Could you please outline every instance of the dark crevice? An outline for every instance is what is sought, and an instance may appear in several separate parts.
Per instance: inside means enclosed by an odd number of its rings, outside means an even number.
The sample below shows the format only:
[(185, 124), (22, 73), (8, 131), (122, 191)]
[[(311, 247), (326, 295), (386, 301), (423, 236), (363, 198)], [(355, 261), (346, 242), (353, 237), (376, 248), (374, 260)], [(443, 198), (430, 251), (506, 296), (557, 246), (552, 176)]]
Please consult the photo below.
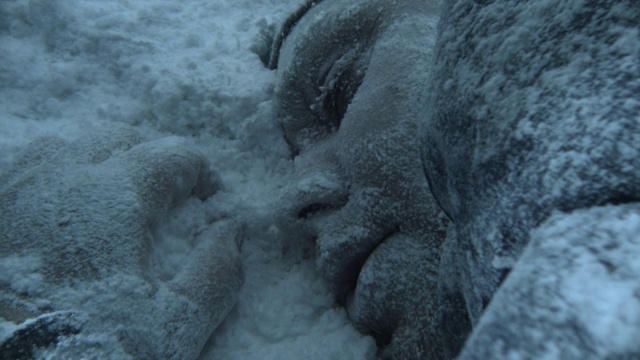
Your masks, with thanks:
[(275, 36), (271, 50), (269, 61), (266, 68), (273, 70), (277, 68), (281, 48), (282, 44), (293, 28), (306, 13), (315, 5), (321, 2), (323, 0), (308, 0), (296, 11), (287, 18), (283, 24), (279, 32)]
[(343, 306), (346, 304), (349, 293), (355, 290), (359, 276), (365, 263), (371, 254), (376, 251), (377, 248), (388, 239), (400, 231), (399, 226), (396, 226), (382, 236), (380, 241), (376, 244), (372, 248), (359, 253), (352, 257), (351, 261), (345, 266), (335, 284), (336, 288), (335, 289), (337, 303)]
[(295, 159), (300, 153), (300, 150), (298, 146), (296, 146), (294, 142), (287, 135), (287, 133), (283, 124), (279, 124), (285, 141), (290, 150), (291, 155), (291, 159)]
[(609, 205), (616, 206), (640, 202), (640, 197), (636, 195), (636, 196), (620, 193), (621, 194), (616, 194), (612, 197), (605, 201), (603, 205)]
[(80, 326), (74, 321), (77, 314), (71, 311), (62, 311), (60, 312), (46, 314), (32, 321), (28, 321), (23, 324), (4, 341), (0, 345), (0, 360), (7, 359), (34, 359), (39, 349), (53, 346), (62, 338), (80, 333)]
[(369, 64), (370, 54), (370, 50), (354, 47), (334, 63), (324, 76), (321, 86), (324, 90), (321, 96), (322, 100), (322, 108), (324, 111), (324, 116), (331, 131), (337, 131), (340, 127), (348, 108), (364, 79)]
[(300, 219), (307, 219), (311, 217), (315, 214), (329, 209), (335, 208), (336, 207), (330, 204), (316, 203), (308, 206), (304, 208), (298, 212), (297, 217)]
[(349, 195), (344, 195), (337, 198), (330, 202), (319, 202), (308, 205), (301, 209), (297, 214), (298, 219), (308, 219), (320, 213), (324, 212), (328, 210), (339, 210), (347, 204), (349, 200)]
[(355, 289), (359, 275), (364, 264), (372, 252), (361, 252), (353, 257), (349, 263), (345, 266), (336, 282), (336, 301), (343, 306), (346, 304), (349, 293)]

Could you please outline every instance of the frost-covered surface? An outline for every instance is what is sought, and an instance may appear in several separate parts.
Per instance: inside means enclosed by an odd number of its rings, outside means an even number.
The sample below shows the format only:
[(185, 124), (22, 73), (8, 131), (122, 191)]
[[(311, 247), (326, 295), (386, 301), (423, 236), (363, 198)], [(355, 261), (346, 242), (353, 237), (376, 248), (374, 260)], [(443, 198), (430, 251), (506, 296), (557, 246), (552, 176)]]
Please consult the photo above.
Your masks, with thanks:
[[(466, 359), (506, 358), (513, 359), (634, 359), (640, 357), (640, 345), (637, 340), (640, 333), (640, 204), (594, 207), (568, 214), (556, 213), (532, 233), (530, 243), (507, 279), (495, 296), (471, 337), (461, 358)], [(513, 306), (513, 304), (526, 304), (526, 306)]]
[(437, 321), (436, 286), (440, 244), (445, 235), (443, 218), (424, 181), (417, 144), (417, 120), (424, 112), (422, 100), (432, 58), (438, 15), (437, 2), (413, 1), (392, 2), (381, 1), (324, 1), (312, 8), (296, 25), (284, 41), (278, 65), (276, 95), (279, 100), (279, 115), (289, 144), (297, 155), (294, 160), (295, 172), (282, 204), (283, 224), (300, 238), (307, 239), (316, 252), (318, 269), (330, 282), (339, 301), (346, 303), (351, 317), (363, 328), (374, 332), (382, 342), (389, 341), (388, 353), (399, 359), (441, 359), (441, 343), (436, 326)]
[[(456, 253), (443, 266), (455, 277), (458, 264), (460, 278), (451, 282), (460, 284), (473, 323), (477, 322), (504, 277), (517, 261), (530, 239), (530, 233), (555, 211), (568, 212), (600, 205), (632, 203), (640, 200), (640, 39), (640, 7), (636, 1), (511, 1), (505, 0), (483, 1), (459, 0), (445, 2), (440, 27), (433, 81), (430, 85), (432, 108), (422, 127), (423, 159), (434, 194), (455, 225), (456, 231), (450, 233), (448, 249)], [(617, 255), (611, 259), (617, 267), (637, 260)], [(566, 274), (537, 274), (541, 276), (557, 276), (570, 285), (572, 281), (569, 267)], [(593, 312), (591, 317), (581, 317), (583, 321), (598, 323), (601, 314)], [(590, 296), (589, 290), (576, 287), (572, 296)], [(631, 237), (633, 226), (610, 236)], [(602, 289), (607, 289), (607, 278), (593, 276), (590, 281), (601, 282)], [(536, 304), (515, 302), (509, 306), (527, 308)], [(551, 333), (544, 333), (535, 340), (541, 345)], [(506, 303), (490, 308), (499, 315)], [(571, 331), (579, 332), (593, 325), (586, 323)], [(637, 295), (622, 301), (637, 302)], [(578, 311), (590, 312), (590, 304)], [(587, 277), (591, 270), (585, 267), (583, 276)], [(454, 286), (448, 296), (456, 297)], [(581, 350), (588, 351), (588, 341)]]
[[(244, 233), (242, 251), (245, 279), (235, 307), (205, 346), (202, 359), (373, 359), (375, 340), (357, 332), (334, 302), (336, 292), (358, 324), (392, 339), (393, 354), (434, 352), (434, 318), (442, 319), (446, 353), (455, 354), (473, 323), (476, 327), (463, 357), (638, 357), (638, 201), (640, 197), (640, 8), (635, 1), (445, 0), (432, 82), (428, 84), (436, 12), (426, 1), (323, 1), (306, 16), (284, 44), (277, 79), (249, 49), (265, 25), (282, 22), (303, 0), (88, 1), (10, 0), (0, 2), (0, 181), (2, 185), (2, 228), (27, 237), (29, 247), (17, 247), (14, 239), (2, 239), (0, 258), (0, 338), (2, 351), (36, 341), (45, 356), (67, 358), (90, 352), (122, 359), (125, 351), (145, 357), (196, 356), (211, 330), (228, 310), (239, 285), (235, 264), (238, 236)], [(442, 252), (437, 251), (443, 230), (421, 175), (414, 119), (424, 117), (422, 154), (428, 179), (439, 204), (454, 222)], [(192, 287), (217, 263), (227, 280), (219, 286)], [(211, 244), (220, 244), (229, 254), (218, 261), (203, 261)], [(42, 134), (53, 136), (32, 146), (24, 158), (17, 154)], [(434, 311), (436, 277), (440, 276), (439, 298), (446, 306)], [(69, 247), (62, 248), (49, 237), (70, 237)], [(95, 247), (81, 245), (82, 240), (107, 238)], [(61, 256), (75, 250), (88, 252), (86, 257)], [(313, 256), (330, 287), (315, 273)], [(281, 99), (280, 112), (273, 108), (274, 93)], [(195, 186), (205, 180), (221, 184), (211, 187)]]
[[(3, 256), (0, 261), (1, 276), (0, 312), (6, 320), (20, 323), (50, 312), (67, 311), (77, 312), (86, 318), (70, 350), (61, 345), (50, 353), (61, 358), (83, 353), (114, 357), (112, 344), (118, 344), (134, 358), (195, 358), (215, 328), (220, 324), (234, 304), (242, 282), (242, 274), (239, 248), (241, 227), (232, 221), (222, 220), (198, 226), (196, 235), (190, 244), (193, 250), (184, 260), (185, 265), (172, 274), (154, 271), (165, 263), (159, 251), (151, 251), (149, 234), (151, 227), (163, 219), (168, 208), (182, 201), (194, 191), (199, 199), (205, 201), (219, 188), (216, 176), (210, 172), (202, 155), (180, 137), (168, 137), (140, 144), (136, 133), (131, 128), (118, 126), (95, 135), (88, 135), (70, 144), (49, 138), (34, 143), (5, 174), (0, 184), (0, 252)], [(15, 357), (21, 347), (17, 344), (0, 348), (9, 357)], [(95, 341), (94, 337), (105, 337), (104, 341)]]
[[(242, 251), (245, 279), (236, 307), (211, 339), (202, 359), (301, 359), (372, 359), (376, 342), (358, 332), (349, 324), (344, 310), (335, 306), (332, 295), (314, 271), (313, 260), (303, 259), (294, 243), (283, 243), (283, 234), (273, 222), (274, 203), (290, 171), (289, 151), (273, 118), (272, 100), (274, 73), (266, 69), (249, 49), (260, 30), (259, 22), (278, 23), (299, 5), (300, 1), (70, 1), (1, 1), (0, 7), (0, 172), (5, 173), (27, 143), (42, 135), (51, 135), (67, 141), (87, 138), (117, 121), (132, 125), (144, 142), (170, 135), (179, 135), (191, 147), (202, 153), (223, 182), (222, 189), (203, 202), (191, 196), (161, 220), (155, 232), (152, 269), (163, 282), (173, 277), (192, 257), (192, 248), (207, 235), (204, 231), (229, 216), (245, 225)], [(9, 284), (26, 293), (39, 290), (38, 264), (46, 254), (35, 259), (2, 258), (2, 286)], [(94, 297), (91, 290), (100, 291), (99, 284), (93, 283), (61, 294), (60, 301), (80, 302), (87, 295), (89, 305), (124, 320), (126, 304), (118, 302), (119, 296)], [(115, 276), (123, 292), (145, 296), (145, 281)], [(94, 339), (109, 347), (117, 354), (117, 345), (108, 339)], [(2, 321), (0, 337), (15, 326)], [(146, 314), (153, 309), (139, 309), (136, 305), (128, 312)], [(107, 166), (105, 177), (91, 173), (101, 179), (116, 177)], [(164, 311), (155, 311), (153, 321), (159, 321)], [(120, 196), (123, 189), (109, 188), (110, 193)], [(59, 345), (72, 352), (74, 343)], [(93, 320), (80, 317), (77, 322), (84, 324)], [(132, 255), (116, 248), (116, 254)]]

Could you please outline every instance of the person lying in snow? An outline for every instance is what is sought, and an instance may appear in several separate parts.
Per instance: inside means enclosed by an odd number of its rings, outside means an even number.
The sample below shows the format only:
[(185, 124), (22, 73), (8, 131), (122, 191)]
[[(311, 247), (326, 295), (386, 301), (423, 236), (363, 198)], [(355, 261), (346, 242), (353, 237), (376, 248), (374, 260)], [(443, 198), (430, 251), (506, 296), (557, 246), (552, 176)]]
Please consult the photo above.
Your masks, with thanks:
[(192, 194), (203, 200), (215, 193), (220, 184), (204, 158), (183, 139), (172, 137), (140, 144), (136, 131), (123, 125), (68, 143), (56, 138), (44, 138), (33, 142), (10, 170), (0, 176), (0, 319), (4, 320), (0, 343), (0, 359), (43, 357), (47, 358), (195, 359), (213, 331), (233, 306), (242, 282), (239, 246), (241, 234), (239, 225), (229, 220), (220, 220), (205, 230), (182, 269), (169, 280), (162, 279), (151, 264), (152, 229), (168, 209)]
[[(460, 358), (640, 358), (640, 284), (640, 48), (640, 6), (630, 2), (518, 1), (484, 1), (462, 0), (444, 2), (436, 46), (431, 36), (437, 12), (432, 2), (338, 1), (310, 1), (287, 21), (276, 37), (266, 63), (277, 70), (277, 89), (281, 123), (295, 159), (296, 178), (284, 198), (283, 223), (294, 234), (315, 244), (318, 266), (355, 323), (381, 338), (392, 337), (388, 353), (398, 359), (454, 357), (464, 348)], [(421, 122), (420, 151), (430, 193), (417, 171), (415, 126)], [(441, 250), (442, 231), (437, 222), (440, 207), (452, 222)]]
[(397, 358), (438, 359), (442, 357), (441, 339), (436, 328), (438, 314), (436, 293), (440, 245), (446, 235), (446, 219), (430, 194), (422, 172), (417, 143), (417, 121), (422, 112), (420, 105), (426, 82), (435, 40), (438, 8), (436, 2), (413, 1), (391, 2), (386, 0), (349, 2), (328, 1), (310, 2), (286, 22), (276, 39), (268, 63), (277, 69), (276, 96), (278, 103), (278, 116), (294, 158), (295, 176), (283, 196), (280, 222), (285, 231), (314, 246), (318, 269), (332, 287), (338, 302), (344, 304), (356, 325), (374, 334), (381, 345), (387, 343), (385, 354)]

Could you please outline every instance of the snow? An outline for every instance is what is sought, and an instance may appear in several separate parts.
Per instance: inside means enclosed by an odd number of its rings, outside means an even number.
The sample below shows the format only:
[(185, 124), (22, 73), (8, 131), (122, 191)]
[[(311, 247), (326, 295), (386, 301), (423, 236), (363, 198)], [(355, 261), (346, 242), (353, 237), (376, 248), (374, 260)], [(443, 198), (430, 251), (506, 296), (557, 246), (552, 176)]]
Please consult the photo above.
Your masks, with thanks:
[[(637, 235), (640, 231), (640, 209), (637, 203), (596, 207), (577, 210), (569, 214), (558, 212), (533, 232), (531, 242), (514, 268), (494, 297), (469, 340), (468, 347), (460, 358), (483, 358), (500, 355), (506, 358), (521, 359), (535, 358), (546, 359), (586, 357), (597, 359), (619, 357), (634, 357), (638, 352), (637, 338), (640, 334), (640, 304), (638, 300), (640, 265), (640, 240)], [(513, 304), (526, 304), (529, 306), (513, 306)]]
[[(345, 3), (335, 1), (299, 23), (308, 30), (291, 36), (281, 55), (285, 72), (280, 84), (253, 51), (268, 26), (285, 20), (304, 0), (0, 0), (0, 181), (30, 169), (11, 166), (28, 144), (44, 135), (32, 156), (55, 160), (29, 174), (40, 200), (58, 200), (79, 213), (54, 213), (55, 206), (26, 195), (19, 199), (43, 206), (17, 217), (33, 220), (45, 215), (63, 228), (79, 219), (120, 218), (122, 226), (108, 227), (109, 234), (86, 234), (122, 241), (144, 207), (156, 202), (165, 207), (183, 198), (202, 163), (193, 148), (203, 154), (213, 168), (207, 180), (219, 190), (205, 200), (190, 197), (171, 210), (154, 228), (151, 267), (161, 281), (174, 285), (208, 253), (207, 239), (229, 233), (219, 259), (232, 261), (240, 241), (245, 280), (234, 308), (207, 342), (200, 359), (373, 359), (377, 352), (375, 340), (358, 332), (317, 272), (309, 247), (315, 240), (324, 274), (339, 280), (357, 248), (376, 249), (362, 267), (358, 286), (346, 295), (352, 319), (415, 346), (420, 330), (434, 314), (435, 285), (448, 275), (450, 298), (462, 295), (476, 329), (466, 350), (469, 357), (500, 353), (509, 358), (599, 356), (636, 355), (640, 313), (638, 295), (640, 211), (636, 203), (640, 190), (639, 71), (640, 34), (634, 5), (572, 1), (442, 1), (445, 16), (435, 50), (438, 62), (430, 63), (437, 14), (422, 1)], [(223, 319), (193, 325), (190, 315), (203, 309), (193, 299), (179, 298), (167, 287), (156, 289), (130, 269), (117, 269), (97, 281), (79, 281), (62, 291), (49, 283), (44, 268), (61, 260), (56, 276), (67, 260), (62, 252), (26, 251), (0, 257), (0, 286), (33, 303), (24, 311), (81, 303), (104, 323), (72, 311), (55, 311), (19, 324), (0, 318), (0, 341), (11, 332), (63, 318), (101, 333), (68, 338), (39, 355), (63, 358), (99, 345), (114, 358), (125, 356), (119, 336), (144, 339), (139, 353), (152, 354), (158, 344), (169, 352), (189, 342), (194, 357), (205, 341), (192, 334), (206, 333)], [(341, 124), (311, 128), (307, 121), (323, 109), (289, 97), (288, 89), (326, 68), (328, 55), (339, 59), (355, 42), (359, 45), (342, 59), (360, 58), (369, 71), (361, 86)], [(442, 273), (436, 273), (439, 213), (424, 184), (417, 148), (406, 149), (421, 137), (432, 192), (455, 223), (444, 246)], [(130, 262), (144, 245), (121, 242), (111, 254), (124, 260), (115, 264), (96, 247), (90, 249), (89, 263), (108, 270)], [(318, 95), (318, 102), (339, 84), (340, 60), (322, 89), (302, 89)], [(138, 133), (122, 131), (114, 144), (92, 135), (125, 123)], [(157, 179), (170, 196), (147, 193), (136, 199), (136, 187)], [(276, 121), (275, 94), (291, 114), (282, 127)], [(92, 188), (81, 196), (58, 193), (56, 185)], [(157, 169), (164, 177), (128, 182), (129, 177)], [(432, 112), (439, 115), (416, 135), (414, 117), (428, 119)], [(351, 16), (359, 11), (371, 20), (354, 29)], [(370, 16), (391, 8), (407, 12), (397, 17)], [(136, 316), (145, 321), (125, 329), (120, 324)], [(110, 167), (92, 165), (90, 159), (108, 157)], [(390, 310), (405, 317), (400, 324), (390, 324)], [(175, 340), (157, 344), (154, 339), (169, 332)], [(182, 290), (207, 294), (189, 281)], [(275, 219), (278, 211), (293, 219), (289, 225)], [(211, 306), (225, 306), (235, 299), (214, 299)], [(381, 35), (373, 46), (368, 39), (374, 27)], [(157, 164), (162, 154), (175, 156), (172, 162)], [(289, 144), (300, 154), (294, 162)], [(221, 287), (235, 285), (218, 277)], [(137, 167), (128, 169), (126, 160), (136, 161)], [(233, 228), (226, 233), (212, 223)], [(433, 84), (423, 82), (431, 70)], [(13, 227), (1, 215), (0, 225)], [(138, 238), (150, 235), (136, 228)], [(414, 239), (427, 239), (416, 248)], [(425, 13), (410, 11), (415, 4)]]
[[(260, 33), (260, 22), (278, 23), (301, 4), (301, 0), (276, 1), (272, 0), (163, 1), (20, 0), (1, 2), (0, 10), (0, 173), (6, 170), (26, 144), (43, 135), (53, 135), (68, 140), (79, 139), (117, 122), (132, 125), (145, 142), (171, 135), (181, 136), (203, 153), (220, 177), (223, 188), (205, 203), (191, 198), (173, 209), (156, 230), (155, 256), (166, 260), (158, 271), (168, 278), (177, 271), (198, 239), (198, 232), (209, 220), (233, 217), (245, 224), (246, 238), (242, 246), (245, 280), (236, 307), (215, 333), (200, 358), (207, 359), (371, 359), (376, 352), (375, 341), (355, 330), (314, 269), (313, 259), (306, 259), (274, 222), (274, 205), (292, 170), (289, 150), (274, 119), (273, 102), (274, 72), (265, 69), (256, 55), (249, 50)], [(37, 261), (12, 258), (1, 260), (0, 284), (8, 283), (24, 292), (37, 291), (38, 275), (30, 267), (37, 267)], [(136, 282), (121, 278), (122, 286), (140, 289)], [(10, 323), (0, 321), (0, 339), (4, 329), (13, 328)], [(79, 292), (59, 296), (84, 296)]]

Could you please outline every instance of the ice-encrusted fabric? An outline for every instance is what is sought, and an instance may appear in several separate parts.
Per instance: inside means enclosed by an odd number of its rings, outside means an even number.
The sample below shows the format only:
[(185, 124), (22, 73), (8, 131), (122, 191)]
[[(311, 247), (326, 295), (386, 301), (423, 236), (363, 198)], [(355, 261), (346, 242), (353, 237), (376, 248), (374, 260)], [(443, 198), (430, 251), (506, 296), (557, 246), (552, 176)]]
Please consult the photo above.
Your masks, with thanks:
[[(490, 1), (457, 0), (444, 2), (432, 80), (428, 88), (430, 107), (422, 125), (422, 153), (426, 173), (435, 197), (454, 223), (456, 236), (449, 239), (455, 254), (443, 268), (457, 267), (459, 290), (463, 295), (473, 323), (477, 323), (492, 297), (528, 244), (531, 232), (555, 211), (565, 212), (607, 204), (633, 203), (640, 200), (640, 42), (640, 4), (632, 1)], [(510, 304), (511, 307), (527, 307), (532, 304)], [(455, 298), (455, 288), (448, 297)]]
[(637, 340), (640, 335), (640, 203), (579, 209), (569, 214), (556, 213), (532, 233), (530, 243), (507, 279), (495, 295), (460, 357), (465, 359), (509, 358), (514, 359), (570, 358), (591, 359), (636, 359), (640, 357), (640, 345)]

